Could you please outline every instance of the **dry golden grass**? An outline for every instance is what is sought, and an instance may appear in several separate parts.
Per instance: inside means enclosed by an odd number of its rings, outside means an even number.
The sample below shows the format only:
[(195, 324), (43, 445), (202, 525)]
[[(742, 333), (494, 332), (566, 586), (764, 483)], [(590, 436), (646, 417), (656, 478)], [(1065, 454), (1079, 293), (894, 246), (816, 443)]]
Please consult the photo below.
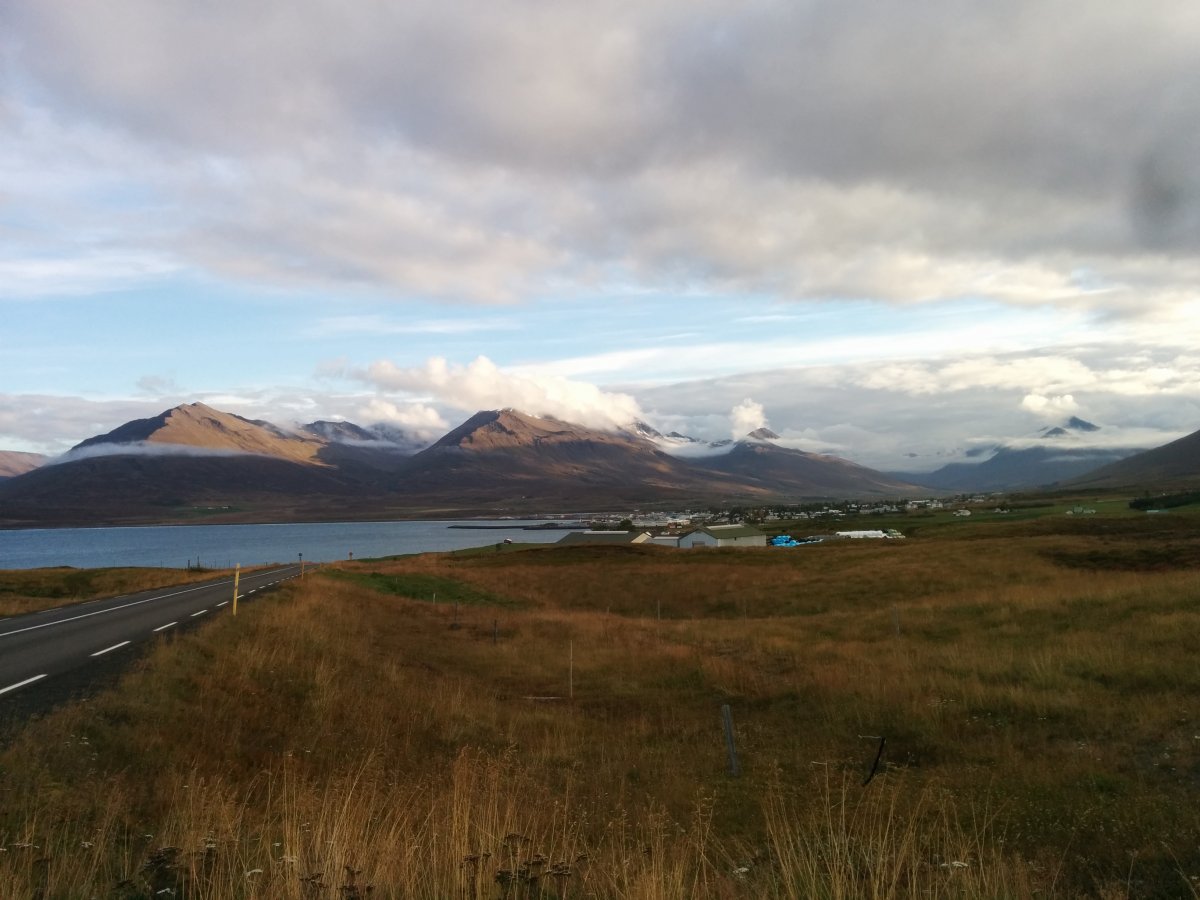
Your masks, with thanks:
[(0, 570), (0, 616), (10, 616), (52, 608), (87, 599), (96, 599), (210, 579), (229, 573), (224, 570), (186, 570), (155, 568), (128, 568), (78, 569), (63, 567), (57, 568), (22, 570)]
[[(1194, 666), (1200, 623), (1196, 570), (1092, 571), (1062, 561), (1100, 545), (1087, 536), (1044, 534), (1037, 537), (833, 546), (761, 553), (535, 551), (477, 558), (438, 556), (341, 567), (162, 646), (119, 689), (31, 724), (0, 758), (0, 896), (265, 898), (371, 897), (1118, 897), (1193, 896), (1200, 870), (1200, 671)], [(512, 601), (503, 605), (438, 603), (367, 589), (352, 579), (370, 570), (375, 586), (461, 583), (464, 596)], [(719, 716), (722, 704), (731, 706), (743, 776), (729, 777)], [(887, 739), (879, 770), (865, 786), (881, 735)]]

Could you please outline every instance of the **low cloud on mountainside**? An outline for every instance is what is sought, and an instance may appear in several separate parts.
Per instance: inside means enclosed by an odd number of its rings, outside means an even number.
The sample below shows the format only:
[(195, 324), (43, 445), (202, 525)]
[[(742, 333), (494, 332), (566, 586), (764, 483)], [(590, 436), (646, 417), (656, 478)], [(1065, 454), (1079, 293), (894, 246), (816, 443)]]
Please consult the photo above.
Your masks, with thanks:
[(54, 465), (93, 458), (115, 456), (182, 457), (202, 458), (251, 456), (258, 455), (249, 452), (227, 449), (198, 447), (178, 444), (138, 441), (124, 443), (98, 444), (72, 449), (64, 454), (47, 461), (46, 465)]

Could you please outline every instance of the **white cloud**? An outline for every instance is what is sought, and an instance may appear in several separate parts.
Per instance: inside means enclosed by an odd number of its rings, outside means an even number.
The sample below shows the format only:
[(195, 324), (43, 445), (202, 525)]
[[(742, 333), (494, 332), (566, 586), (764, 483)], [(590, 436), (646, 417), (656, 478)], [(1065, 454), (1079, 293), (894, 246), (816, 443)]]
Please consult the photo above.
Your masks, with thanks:
[(767, 425), (763, 405), (747, 398), (730, 411), (731, 433), (733, 439), (737, 440), (742, 438), (749, 433)]
[(1032, 393), (1026, 395), (1021, 402), (1021, 407), (1041, 417), (1056, 421), (1072, 415), (1078, 411), (1079, 407), (1073, 395), (1069, 394), (1054, 396), (1047, 396)]
[(534, 415), (550, 416), (581, 424), (608, 429), (625, 427), (642, 416), (638, 403), (628, 394), (606, 392), (594, 385), (553, 375), (518, 374), (504, 370), (482, 355), (467, 365), (452, 364), (442, 357), (430, 358), (423, 366), (402, 368), (387, 360), (377, 361), (355, 375), (358, 379), (380, 390), (425, 398), (461, 411), (471, 413), (484, 409), (512, 407)]
[(45, 465), (52, 465), (92, 458), (114, 456), (187, 457), (199, 458), (218, 457), (252, 456), (256, 454), (236, 450), (208, 448), (176, 444), (156, 443), (138, 441), (119, 444), (102, 444), (72, 449), (60, 456), (49, 460)]
[(380, 397), (372, 397), (360, 406), (357, 413), (359, 421), (368, 424), (382, 423), (396, 426), (417, 438), (432, 441), (449, 430), (450, 426), (440, 413), (432, 407), (421, 403), (398, 404)]

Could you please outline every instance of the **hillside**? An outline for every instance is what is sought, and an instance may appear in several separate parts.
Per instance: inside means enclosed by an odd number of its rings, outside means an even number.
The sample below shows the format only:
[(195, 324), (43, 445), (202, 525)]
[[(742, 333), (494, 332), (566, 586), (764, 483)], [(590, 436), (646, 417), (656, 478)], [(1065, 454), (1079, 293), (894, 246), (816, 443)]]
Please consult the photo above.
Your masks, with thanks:
[(1165, 445), (1133, 455), (1068, 482), (1071, 487), (1090, 488), (1147, 487), (1164, 488), (1200, 486), (1200, 430)]
[(44, 464), (48, 459), (41, 454), (17, 451), (0, 451), (0, 480), (14, 477), (33, 470)]
[(1137, 452), (1139, 448), (1120, 448), (1095, 445), (1089, 436), (1101, 431), (1101, 427), (1074, 416), (1061, 425), (1044, 428), (1022, 446), (1000, 445), (974, 452), (987, 457), (979, 461), (950, 463), (930, 472), (890, 472), (894, 478), (940, 491), (968, 492), (1025, 490), (1045, 487), (1078, 477)]
[(403, 464), (394, 487), (407, 496), (431, 500), (451, 495), (466, 502), (529, 501), (565, 505), (627, 503), (710, 497), (723, 492), (745, 493), (746, 486), (728, 478), (713, 483), (685, 461), (668, 455), (647, 440), (627, 432), (604, 432), (550, 418), (533, 417), (513, 410), (482, 411)]
[(840, 497), (904, 496), (919, 493), (920, 488), (841, 458), (778, 446), (773, 442), (778, 436), (766, 429), (759, 429), (731, 446), (726, 454), (696, 459), (693, 464), (703, 469), (757, 488), (766, 493), (797, 499)]
[(131, 421), (107, 433), (86, 439), (74, 447), (67, 456), (81, 456), (103, 451), (117, 453), (133, 447), (152, 452), (153, 448), (182, 447), (213, 453), (251, 454), (309, 464), (321, 464), (317, 454), (329, 441), (318, 436), (287, 432), (269, 423), (249, 420), (233, 414), (218, 411), (202, 403), (193, 403), (176, 407), (153, 417)]

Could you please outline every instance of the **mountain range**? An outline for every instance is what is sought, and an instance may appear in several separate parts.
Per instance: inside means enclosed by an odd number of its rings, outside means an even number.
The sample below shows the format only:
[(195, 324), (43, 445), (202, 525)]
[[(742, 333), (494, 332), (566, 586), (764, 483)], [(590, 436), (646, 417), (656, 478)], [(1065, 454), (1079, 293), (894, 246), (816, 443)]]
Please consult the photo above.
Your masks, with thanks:
[(910, 496), (920, 489), (841, 459), (777, 446), (770, 432), (758, 431), (733, 444), (724, 455), (693, 459), (672, 456), (636, 428), (609, 432), (511, 410), (482, 411), (419, 452), (402, 436), (341, 422), (317, 422), (291, 430), (192, 403), (82, 441), (61, 459), (0, 483), (0, 524), (154, 521), (204, 514), (209, 520), (272, 517), (303, 519), (617, 508), (640, 504), (705, 504), (717, 502), (795, 502), (809, 498)]
[(988, 492), (1037, 489), (1053, 486), (1083, 475), (1105, 465), (1138, 453), (1140, 448), (1095, 446), (1094, 434), (1101, 431), (1100, 426), (1074, 416), (1060, 425), (1047, 427), (1019, 444), (1000, 444), (976, 449), (967, 453), (976, 461), (951, 463), (931, 472), (922, 473), (895, 471), (887, 473), (893, 478), (939, 491), (956, 492)]
[(1200, 432), (1149, 452), (1091, 450), (1083, 438), (1099, 428), (1078, 418), (1042, 431), (1024, 446), (998, 446), (980, 463), (950, 465), (931, 473), (882, 473), (836, 457), (781, 446), (778, 434), (761, 427), (737, 440), (707, 444), (674, 432), (665, 436), (643, 422), (624, 430), (605, 431), (509, 409), (478, 412), (428, 447), (388, 426), (363, 427), (347, 422), (319, 421), (289, 429), (194, 404), (180, 406), (82, 441), (61, 458), (46, 462), (31, 454), (0, 454), (0, 525), (131, 523), (169, 521), (298, 521), (616, 509), (642, 505), (762, 504), (849, 498), (896, 498), (940, 492), (1022, 489), (1042, 485), (1088, 488), (1200, 485)]

